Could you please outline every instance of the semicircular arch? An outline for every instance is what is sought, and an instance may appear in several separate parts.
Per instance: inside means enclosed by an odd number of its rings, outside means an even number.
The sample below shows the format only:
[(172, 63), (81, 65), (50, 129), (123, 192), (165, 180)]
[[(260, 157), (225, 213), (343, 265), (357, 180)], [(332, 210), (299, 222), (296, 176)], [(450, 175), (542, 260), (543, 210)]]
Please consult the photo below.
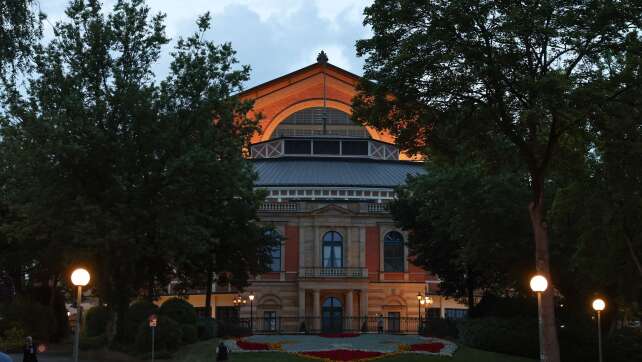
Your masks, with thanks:
[[(284, 108), (275, 114), (270, 121), (263, 126), (263, 131), (261, 135), (261, 141), (266, 141), (270, 140), (278, 125), (280, 124), (291, 115), (303, 109), (315, 107), (323, 107), (323, 98), (310, 98), (290, 105)], [(350, 115), (352, 114), (352, 109), (350, 105), (343, 102), (331, 99), (326, 99), (326, 106), (329, 108), (333, 108), (344, 112)], [(365, 126), (368, 133), (372, 139), (388, 142), (391, 141), (383, 134), (378, 132), (371, 127)]]

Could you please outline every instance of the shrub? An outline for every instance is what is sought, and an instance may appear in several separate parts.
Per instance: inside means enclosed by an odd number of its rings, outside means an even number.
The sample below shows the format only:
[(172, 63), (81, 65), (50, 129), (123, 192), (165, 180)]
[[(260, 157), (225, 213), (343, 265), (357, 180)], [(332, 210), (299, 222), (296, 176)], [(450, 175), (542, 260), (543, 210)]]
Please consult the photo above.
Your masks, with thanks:
[(196, 313), (194, 307), (190, 303), (183, 299), (177, 298), (170, 298), (161, 305), (159, 313), (172, 319), (181, 324), (195, 324), (197, 318)]
[(26, 335), (24, 330), (19, 325), (15, 325), (4, 331), (2, 335), (0, 335), (0, 351), (9, 353), (14, 352), (18, 352), (21, 350), (25, 340)]
[(150, 301), (144, 300), (138, 300), (130, 305), (128, 309), (126, 317), (127, 319), (126, 326), (127, 324), (126, 334), (129, 338), (130, 342), (134, 340), (139, 326), (142, 322), (147, 322), (148, 318), (150, 315), (158, 313), (158, 308), (155, 304)]
[[(181, 324), (166, 316), (160, 316), (155, 331), (155, 349), (158, 351), (174, 351), (181, 345), (182, 335)], [(148, 352), (151, 348), (151, 329), (146, 320), (138, 326), (135, 343), (137, 350), (142, 353)]]
[(105, 335), (101, 334), (102, 335), (88, 336), (81, 336), (80, 341), (79, 348), (83, 350), (87, 350), (102, 349), (107, 343), (107, 339)]
[(18, 297), (12, 301), (12, 303), (0, 306), (0, 314), (3, 318), (0, 321), (0, 331), (4, 331), (14, 326), (19, 326), (24, 331), (25, 335), (31, 335), (35, 340), (44, 341), (49, 341), (51, 337), (57, 329), (56, 319), (51, 308), (45, 306), (23, 297)]
[(183, 344), (192, 344), (198, 341), (198, 331), (196, 326), (194, 325), (186, 324), (182, 324), (181, 327), (182, 334), (182, 338), (181, 340)]
[(422, 335), (431, 337), (442, 338), (457, 338), (458, 334), (457, 325), (455, 321), (449, 319), (436, 318), (432, 319), (425, 320), (422, 328)]
[(539, 348), (538, 343), (538, 327), (537, 320), (528, 318), (497, 318), (492, 317), (488, 318), (471, 319), (459, 322), (457, 326), (459, 335), (459, 339), (464, 345), (489, 351), (529, 357), (537, 357)]
[(95, 306), (88, 310), (85, 316), (85, 328), (84, 333), (86, 337), (94, 337), (106, 334), (107, 326), (109, 321), (110, 315), (108, 308), (101, 306)]
[(238, 321), (217, 321), (218, 329), (218, 337), (226, 338), (233, 337), (246, 337), (252, 335), (250, 328), (240, 325)]
[(638, 361), (642, 361), (642, 332), (636, 328), (623, 328), (618, 330), (606, 339), (605, 356), (609, 356), (609, 361), (619, 362)]
[(206, 316), (205, 318), (199, 318), (197, 321), (197, 326), (198, 338), (201, 340), (208, 340), (213, 338), (217, 336), (217, 324), (215, 320)]

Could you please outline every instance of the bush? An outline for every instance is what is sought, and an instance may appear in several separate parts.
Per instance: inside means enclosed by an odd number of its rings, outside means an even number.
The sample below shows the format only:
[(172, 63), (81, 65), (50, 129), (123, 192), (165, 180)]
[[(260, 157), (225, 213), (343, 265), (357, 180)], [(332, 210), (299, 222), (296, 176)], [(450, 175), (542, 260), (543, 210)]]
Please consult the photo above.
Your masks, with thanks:
[(536, 319), (524, 318), (498, 318), (491, 317), (487, 318), (471, 319), (459, 322), (457, 326), (459, 335), (459, 340), (465, 345), (484, 350), (514, 355), (518, 355), (532, 358), (537, 356), (539, 351), (538, 338), (538, 325)]
[(432, 319), (425, 320), (422, 327), (421, 334), (425, 336), (440, 338), (457, 338), (458, 334), (457, 325), (455, 321), (449, 319), (436, 318)]
[[(160, 316), (155, 331), (155, 349), (158, 351), (174, 351), (181, 345), (182, 335), (181, 325), (174, 320), (166, 316)], [(137, 350), (142, 353), (148, 352), (151, 348), (151, 329), (146, 320), (138, 326), (135, 343)]]
[(181, 340), (183, 344), (192, 344), (198, 341), (198, 331), (196, 325), (182, 324), (181, 327), (182, 334), (182, 338)]
[(24, 330), (25, 335), (29, 335), (38, 341), (49, 341), (57, 329), (57, 323), (52, 309), (23, 297), (15, 298), (12, 303), (4, 305), (0, 305), (0, 314), (3, 318), (0, 321), (0, 331), (5, 331), (12, 327), (17, 326)]
[(142, 322), (147, 322), (150, 315), (158, 313), (158, 308), (155, 304), (150, 301), (144, 300), (138, 300), (130, 305), (127, 312), (126, 319), (127, 320), (126, 325), (127, 325), (126, 334), (129, 338), (130, 341), (134, 340), (139, 326)]
[(608, 356), (609, 361), (619, 362), (642, 361), (642, 332), (636, 328), (625, 328), (618, 330), (606, 339), (605, 356)]
[(80, 341), (79, 348), (83, 350), (89, 350), (102, 349), (107, 343), (107, 339), (105, 335), (101, 334), (102, 335), (88, 336), (81, 336)]
[(101, 306), (95, 306), (88, 310), (85, 316), (85, 328), (84, 333), (86, 337), (94, 337), (106, 334), (106, 331), (110, 316), (109, 310), (105, 307)]
[(0, 351), (2, 352), (13, 353), (21, 351), (23, 345), (25, 340), (26, 335), (24, 330), (19, 326), (15, 325), (4, 331), (0, 337)]
[(224, 338), (237, 337), (246, 337), (252, 335), (250, 328), (240, 325), (238, 321), (217, 321), (218, 329), (218, 337)]
[(159, 313), (172, 319), (181, 324), (195, 324), (197, 318), (196, 313), (194, 307), (190, 303), (183, 299), (177, 298), (170, 298), (161, 305)]
[(217, 324), (215, 320), (206, 316), (205, 318), (199, 318), (197, 321), (197, 326), (198, 338), (201, 340), (208, 340), (213, 338), (218, 335), (217, 328)]

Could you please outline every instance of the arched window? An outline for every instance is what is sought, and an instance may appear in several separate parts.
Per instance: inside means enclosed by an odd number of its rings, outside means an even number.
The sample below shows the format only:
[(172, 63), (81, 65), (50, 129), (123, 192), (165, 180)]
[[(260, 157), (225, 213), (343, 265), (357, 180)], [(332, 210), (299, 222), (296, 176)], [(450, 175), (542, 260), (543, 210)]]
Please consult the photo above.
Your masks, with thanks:
[(368, 131), (363, 125), (357, 124), (351, 119), (350, 115), (340, 110), (332, 108), (316, 107), (311, 107), (300, 110), (290, 115), (277, 126), (271, 137), (271, 138), (286, 137), (309, 137), (323, 135), (325, 122), (325, 135), (339, 136), (344, 137), (370, 138)]
[(403, 236), (399, 232), (391, 231), (386, 234), (384, 238), (384, 272), (404, 272), (404, 243)]
[(266, 236), (272, 240), (276, 240), (277, 244), (270, 250), (271, 259), (272, 261), (269, 267), (269, 271), (274, 272), (281, 272), (281, 258), (282, 260), (281, 251), (281, 242), (282, 238), (278, 231), (274, 230), (270, 230), (266, 232)]
[(331, 231), (326, 233), (323, 237), (323, 267), (329, 267), (327, 268), (338, 267), (343, 267), (343, 262), (342, 253), (343, 239), (340, 233), (333, 231)]

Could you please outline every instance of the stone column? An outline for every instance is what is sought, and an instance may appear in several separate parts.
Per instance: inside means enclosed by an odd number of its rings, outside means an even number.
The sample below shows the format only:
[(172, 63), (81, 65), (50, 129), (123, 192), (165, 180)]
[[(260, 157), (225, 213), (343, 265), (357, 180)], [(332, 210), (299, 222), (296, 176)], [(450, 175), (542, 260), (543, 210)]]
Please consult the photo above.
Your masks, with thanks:
[(354, 328), (354, 324), (352, 318), (354, 313), (353, 312), (353, 292), (354, 291), (350, 290), (346, 293), (346, 315), (347, 321), (346, 325), (348, 329), (348, 330), (352, 330)]
[(320, 319), (321, 315), (320, 298), (320, 290), (318, 289), (314, 289), (313, 298), (313, 324), (312, 326), (315, 331), (319, 331), (320, 329)]
[(360, 316), (361, 318), (360, 325), (357, 327), (361, 329), (361, 328), (364, 322), (365, 322), (367, 327), (369, 325), (367, 320), (368, 314), (368, 290), (367, 288), (365, 289), (361, 289), (360, 292)]

